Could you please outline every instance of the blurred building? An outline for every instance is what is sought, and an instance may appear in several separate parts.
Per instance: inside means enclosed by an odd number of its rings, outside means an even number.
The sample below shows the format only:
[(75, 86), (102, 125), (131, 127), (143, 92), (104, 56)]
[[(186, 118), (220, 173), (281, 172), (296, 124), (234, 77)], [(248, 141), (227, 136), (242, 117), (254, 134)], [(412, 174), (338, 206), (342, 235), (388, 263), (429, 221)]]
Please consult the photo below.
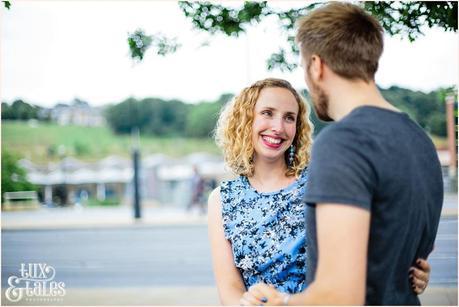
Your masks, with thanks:
[(47, 204), (66, 205), (85, 202), (91, 199), (96, 199), (100, 201), (112, 200), (115, 201), (122, 201), (126, 196), (127, 191), (126, 186), (131, 181), (132, 175), (132, 171), (129, 160), (114, 156), (111, 156), (94, 163), (88, 163), (69, 157), (64, 159), (57, 163), (49, 163), (45, 165), (37, 165), (27, 160), (22, 160), (18, 163), (27, 171), (29, 181), (34, 184), (38, 185), (40, 189), (39, 195), (42, 202)]
[(205, 186), (204, 193), (206, 198), (210, 191), (221, 183), (221, 181), (234, 177), (228, 169), (226, 169), (223, 159), (219, 156), (212, 155), (207, 153), (193, 153), (181, 159), (170, 161), (169, 163), (158, 166), (156, 174), (159, 184), (159, 191), (158, 200), (163, 203), (169, 203), (177, 207), (186, 207), (190, 201), (192, 193), (192, 187), (193, 167), (197, 168), (198, 172), (203, 179)]
[(50, 118), (54, 121), (61, 125), (93, 126), (101, 126), (105, 124), (105, 119), (103, 116), (101, 108), (95, 108), (90, 106), (87, 102), (77, 99), (76, 99), (69, 105), (60, 103), (50, 110)]
[[(40, 201), (45, 204), (64, 205), (85, 204), (92, 201), (97, 201), (101, 203), (117, 203), (129, 205), (132, 203), (133, 187), (133, 169), (131, 160), (123, 157), (115, 156), (109, 156), (99, 161), (91, 163), (81, 161), (74, 158), (68, 157), (57, 163), (49, 163), (45, 165), (39, 165), (24, 159), (18, 162), (27, 172), (29, 182), (40, 186), (39, 197)], [(185, 207), (189, 203), (192, 192), (191, 182), (193, 174), (193, 167), (197, 168), (206, 185), (206, 195), (222, 181), (232, 177), (231, 173), (225, 169), (224, 163), (221, 157), (204, 153), (195, 153), (180, 159), (173, 159), (161, 154), (144, 156), (140, 164), (141, 200), (147, 204), (160, 204), (177, 207)]]

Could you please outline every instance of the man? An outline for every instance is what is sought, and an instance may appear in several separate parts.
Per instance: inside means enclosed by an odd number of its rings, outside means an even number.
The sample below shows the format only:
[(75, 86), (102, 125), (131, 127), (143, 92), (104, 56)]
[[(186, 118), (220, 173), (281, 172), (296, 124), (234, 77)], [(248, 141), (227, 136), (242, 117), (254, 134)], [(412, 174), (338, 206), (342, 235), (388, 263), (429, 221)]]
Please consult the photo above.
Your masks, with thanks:
[(419, 305), (420, 301), (411, 288), (408, 271), (418, 257), (426, 258), (432, 250), (438, 226), (443, 198), (443, 190), (441, 170), (434, 145), (421, 128), (383, 98), (375, 83), (374, 78), (383, 48), (383, 29), (376, 20), (359, 7), (348, 3), (335, 2), (315, 10), (299, 22), (297, 38), (300, 48), (305, 77), (316, 113), (324, 121), (336, 121), (321, 132), (314, 144), (309, 169), (309, 179), (305, 200), (310, 206), (306, 214), (308, 233), (307, 247), (309, 263), (307, 267), (309, 286), (304, 292), (291, 296), (283, 294), (264, 284), (257, 284), (248, 291), (266, 304), (313, 305), (320, 304), (335, 305), (339, 304), (352, 305), (362, 304), (373, 305)]

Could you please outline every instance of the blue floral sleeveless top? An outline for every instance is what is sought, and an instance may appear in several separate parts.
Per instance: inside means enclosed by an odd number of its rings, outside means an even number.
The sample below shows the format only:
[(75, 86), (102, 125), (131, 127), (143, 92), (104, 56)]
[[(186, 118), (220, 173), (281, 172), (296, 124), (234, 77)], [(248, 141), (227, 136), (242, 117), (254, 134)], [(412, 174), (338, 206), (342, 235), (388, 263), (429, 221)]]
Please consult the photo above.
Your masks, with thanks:
[(225, 236), (231, 243), (235, 264), (241, 273), (246, 287), (261, 282), (274, 285), (279, 291), (287, 293), (299, 293), (305, 288), (306, 260), (305, 223), (305, 210), (306, 206), (303, 200), (307, 178), (307, 170), (303, 170), (299, 178), (287, 187), (275, 192), (262, 193), (255, 190), (245, 176), (241, 176), (234, 180), (223, 182), (220, 187), (220, 191), (222, 206), (222, 217)]

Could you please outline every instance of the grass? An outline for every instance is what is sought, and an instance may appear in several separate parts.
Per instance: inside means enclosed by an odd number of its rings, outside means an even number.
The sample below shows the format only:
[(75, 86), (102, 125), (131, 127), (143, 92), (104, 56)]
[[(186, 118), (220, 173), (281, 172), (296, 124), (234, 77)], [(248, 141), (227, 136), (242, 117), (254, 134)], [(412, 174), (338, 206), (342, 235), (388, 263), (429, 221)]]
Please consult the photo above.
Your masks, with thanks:
[[(131, 151), (132, 137), (125, 135), (116, 135), (107, 127), (60, 126), (56, 124), (39, 122), (36, 126), (26, 122), (10, 121), (3, 121), (1, 125), (2, 150), (7, 150), (18, 155), (29, 159), (35, 162), (56, 161), (63, 155), (76, 157), (84, 161), (94, 161), (113, 154), (128, 157)], [(140, 136), (140, 147), (143, 155), (162, 153), (174, 157), (180, 157), (195, 152), (206, 152), (220, 154), (219, 150), (212, 139), (166, 138), (147, 136)]]
[[(73, 156), (84, 161), (95, 161), (110, 155), (130, 156), (132, 140), (130, 136), (124, 135), (116, 135), (107, 127), (60, 126), (56, 124), (39, 122), (36, 127), (26, 122), (12, 121), (3, 121), (1, 125), (2, 150), (7, 150), (18, 155), (39, 163), (59, 160), (62, 155)], [(219, 150), (212, 139), (169, 138), (148, 136), (140, 136), (140, 144), (142, 155), (162, 153), (172, 157), (179, 157), (195, 152), (206, 152), (220, 154)], [(436, 148), (447, 148), (447, 139), (435, 136), (431, 136)], [(66, 153), (59, 154), (60, 149)]]

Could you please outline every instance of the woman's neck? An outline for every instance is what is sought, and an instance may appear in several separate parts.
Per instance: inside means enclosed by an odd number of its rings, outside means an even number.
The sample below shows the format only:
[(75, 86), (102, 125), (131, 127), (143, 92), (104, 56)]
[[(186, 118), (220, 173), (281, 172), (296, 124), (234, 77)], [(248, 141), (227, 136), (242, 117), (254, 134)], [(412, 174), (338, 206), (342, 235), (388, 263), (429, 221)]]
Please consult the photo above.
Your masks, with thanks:
[(254, 160), (254, 174), (251, 176), (249, 178), (251, 185), (259, 191), (270, 191), (279, 189), (284, 187), (295, 180), (294, 176), (288, 178), (285, 174), (287, 169), (285, 162), (280, 160), (271, 162), (270, 161)]

